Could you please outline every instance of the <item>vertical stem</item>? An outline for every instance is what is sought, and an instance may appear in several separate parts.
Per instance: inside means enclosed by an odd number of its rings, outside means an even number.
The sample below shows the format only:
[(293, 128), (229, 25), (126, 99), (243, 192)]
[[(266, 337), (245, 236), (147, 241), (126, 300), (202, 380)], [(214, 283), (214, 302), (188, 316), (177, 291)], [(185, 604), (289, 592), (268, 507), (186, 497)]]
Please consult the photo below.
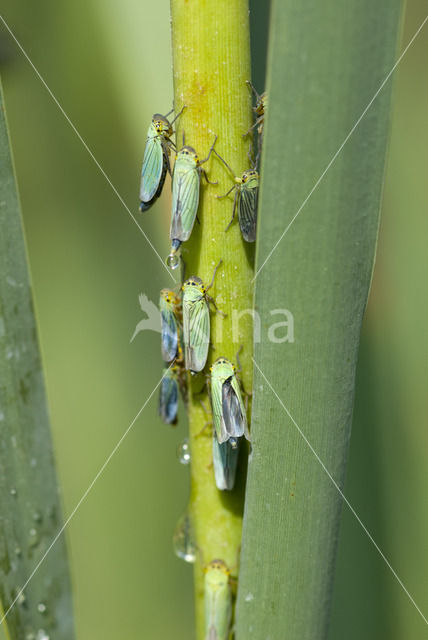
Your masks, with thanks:
[[(239, 176), (250, 165), (247, 157), (249, 139), (242, 137), (251, 124), (251, 99), (245, 81), (250, 79), (250, 54), (248, 0), (207, 0), (197, 3), (184, 0), (171, 0), (175, 104), (177, 112), (185, 104), (187, 108), (177, 123), (177, 142), (180, 149), (184, 131), (186, 144), (193, 146), (201, 159), (206, 156), (216, 133), (218, 137), (216, 149)], [(215, 195), (223, 195), (233, 184), (231, 175), (213, 154), (205, 167), (211, 181), (218, 181), (218, 185), (208, 185), (202, 177), (200, 208), (191, 239), (182, 250), (186, 266), (186, 277), (197, 274), (206, 283), (210, 282), (216, 265), (223, 260), (210, 293), (225, 316), (213, 313), (211, 335), (212, 345), (208, 365), (221, 355), (235, 362), (240, 345), (244, 346), (240, 356), (242, 367), (241, 379), (246, 390), (251, 389), (252, 322), (250, 313), (238, 315), (252, 307), (253, 247), (243, 241), (237, 221), (225, 232), (232, 213), (233, 192), (229, 198), (218, 200)], [(216, 489), (212, 464), (212, 446), (211, 429), (201, 431), (208, 420), (200, 401), (208, 408), (209, 404), (206, 387), (201, 394), (205, 379), (201, 373), (192, 380), (189, 407), (189, 437), (192, 456), (190, 510), (199, 554), (195, 567), (195, 587), (197, 638), (203, 638), (203, 575), (201, 563), (206, 563), (215, 558), (222, 558), (236, 575), (242, 528), (243, 493), (245, 478), (245, 446), (242, 450), (236, 488), (231, 492), (220, 492)]]

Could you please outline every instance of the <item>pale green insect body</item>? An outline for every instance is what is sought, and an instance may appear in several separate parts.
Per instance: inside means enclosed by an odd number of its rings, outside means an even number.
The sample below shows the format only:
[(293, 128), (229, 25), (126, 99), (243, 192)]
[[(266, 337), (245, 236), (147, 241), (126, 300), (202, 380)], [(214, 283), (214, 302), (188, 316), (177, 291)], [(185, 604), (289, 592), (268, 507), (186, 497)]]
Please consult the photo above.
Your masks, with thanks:
[(151, 206), (160, 195), (163, 187), (167, 170), (169, 170), (169, 160), (170, 150), (174, 145), (171, 139), (173, 132), (172, 126), (166, 117), (160, 114), (154, 114), (148, 130), (144, 156), (142, 165), (140, 189), (140, 210), (145, 211)]
[(189, 146), (184, 146), (177, 154), (173, 175), (172, 206), (172, 214), (170, 232), (171, 242), (178, 241), (182, 242), (188, 240), (191, 234), (196, 217), (199, 203), (200, 179), (200, 174), (199, 159), (195, 150)]
[(206, 294), (207, 288), (199, 277), (193, 276), (185, 281), (182, 288), (183, 292), (182, 304), (183, 318), (183, 334), (185, 369), (195, 372), (199, 372), (204, 368), (207, 358), (210, 340), (210, 314)]
[(176, 268), (179, 263), (177, 252), (182, 242), (186, 241), (190, 238), (198, 211), (200, 190), (200, 182), (202, 171), (208, 179), (201, 165), (208, 161), (213, 150), (217, 138), (216, 136), (206, 159), (201, 160), (193, 147), (185, 146), (177, 153), (172, 180), (172, 207), (170, 231), (171, 251), (166, 263), (172, 268)]
[(226, 358), (220, 357), (214, 363), (210, 369), (211, 373), (211, 402), (212, 406), (214, 427), (219, 445), (229, 440), (232, 446), (237, 446), (237, 439), (243, 436), (250, 440), (248, 429), (246, 412), (241, 392), (234, 365)]
[(230, 572), (227, 566), (223, 560), (217, 559), (210, 562), (205, 569), (204, 590), (205, 616), (205, 640), (229, 640), (230, 630), (232, 618), (232, 597), (230, 581)]

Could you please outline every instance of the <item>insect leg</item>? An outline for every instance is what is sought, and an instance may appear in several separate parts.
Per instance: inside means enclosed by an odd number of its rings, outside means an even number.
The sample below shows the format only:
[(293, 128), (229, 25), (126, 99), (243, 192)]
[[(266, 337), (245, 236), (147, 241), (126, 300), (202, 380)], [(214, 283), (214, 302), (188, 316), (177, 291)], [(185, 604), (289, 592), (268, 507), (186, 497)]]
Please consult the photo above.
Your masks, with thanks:
[(214, 270), (211, 282), (206, 288), (206, 291), (208, 291), (213, 285), (216, 274), (218, 269), (222, 263), (223, 262), (221, 258)]
[(247, 131), (242, 137), (245, 137), (259, 124), (258, 119), (254, 122), (254, 123)]
[(253, 85), (251, 81), (247, 80), (246, 79), (246, 84), (251, 88), (252, 92), (256, 98), (257, 102), (258, 101), (260, 100), (260, 96), (257, 91)]
[(228, 225), (225, 230), (226, 231), (228, 230), (232, 223), (234, 219), (236, 211), (237, 206), (237, 202), (238, 194), (240, 194), (240, 188), (237, 184), (236, 187), (236, 191), (234, 200), (232, 217)]
[(166, 142), (164, 139), (161, 139), (161, 143), (163, 151), (164, 158), (167, 166), (167, 170), (170, 176), (172, 177), (172, 173), (171, 168), (169, 157), (169, 145), (175, 144), (171, 141)]
[(233, 185), (226, 194), (222, 195), (216, 195), (215, 197), (219, 199), (221, 199), (227, 197), (233, 190), (233, 189), (237, 188), (237, 185)]
[(249, 150), (247, 154), (248, 159), (251, 167), (252, 167), (253, 170), (257, 168), (257, 161), (258, 155), (255, 161), (254, 159), (253, 152), (251, 141), (249, 145)]
[(209, 184), (216, 185), (218, 184), (218, 181), (213, 182), (209, 180), (208, 175), (207, 177), (207, 173), (204, 168), (198, 167), (199, 171), (204, 174), (205, 179)]
[[(172, 126), (175, 121), (180, 117), (186, 107), (184, 104), (181, 110), (170, 123), (171, 125)], [(168, 113), (170, 113), (175, 110), (173, 109)]]
[(234, 171), (232, 169), (227, 163), (218, 153), (214, 148), (213, 150), (214, 154), (221, 160), (226, 167), (232, 174), (234, 176), (236, 175)]
[(208, 161), (214, 148), (217, 139), (217, 135), (215, 135), (214, 141), (212, 145), (206, 158), (202, 160), (200, 160), (198, 164), (200, 165)]

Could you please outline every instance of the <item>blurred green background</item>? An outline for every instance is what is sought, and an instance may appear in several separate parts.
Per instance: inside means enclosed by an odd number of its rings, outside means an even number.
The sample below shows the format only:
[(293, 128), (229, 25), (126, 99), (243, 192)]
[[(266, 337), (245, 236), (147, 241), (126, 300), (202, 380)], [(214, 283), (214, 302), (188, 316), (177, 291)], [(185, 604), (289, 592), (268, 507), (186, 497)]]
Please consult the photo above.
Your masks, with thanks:
[[(135, 327), (143, 315), (137, 302), (140, 291), (156, 302), (160, 288), (170, 285), (169, 276), (4, 27), (0, 32), (0, 58), (23, 211), (52, 419), (53, 435), (65, 514), (69, 514), (161, 377), (158, 333), (142, 332), (129, 344)], [(377, 265), (362, 337), (346, 495), (422, 610), (428, 614), (426, 543), (428, 536), (428, 506), (424, 491), (428, 483), (426, 366), (428, 351), (428, 334), (425, 327), (427, 259), (428, 84), (426, 80), (428, 25), (403, 59), (394, 77), (395, 93)], [(176, 448), (185, 436), (185, 420), (172, 430), (157, 419), (157, 399), (153, 397), (67, 529), (78, 640), (129, 638), (192, 638), (192, 570), (173, 555), (171, 540), (176, 521), (185, 508), (188, 492), (188, 470), (177, 462)], [(153, 111), (167, 112), (172, 106), (169, 1), (54, 0), (1, 0), (3, 16), (162, 257), (168, 253), (168, 198), (166, 194), (144, 217), (137, 213), (139, 174), (147, 127)], [(419, 638), (427, 635), (425, 624), (353, 516), (344, 508), (330, 640)], [(267, 4), (254, 1), (253, 27), (254, 81), (262, 89)], [(426, 16), (426, 0), (407, 0), (402, 49)]]

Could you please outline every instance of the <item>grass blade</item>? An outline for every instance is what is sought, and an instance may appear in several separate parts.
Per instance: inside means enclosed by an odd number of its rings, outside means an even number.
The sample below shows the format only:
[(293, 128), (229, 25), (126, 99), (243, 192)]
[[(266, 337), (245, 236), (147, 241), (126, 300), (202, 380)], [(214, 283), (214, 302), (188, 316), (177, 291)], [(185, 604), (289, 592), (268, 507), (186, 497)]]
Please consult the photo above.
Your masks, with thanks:
[[(366, 303), (374, 260), (390, 110), (391, 80), (385, 84), (356, 128), (352, 130), (394, 65), (401, 8), (400, 0), (352, 0), (345, 5), (335, 0), (296, 2), (273, 2), (268, 73), (269, 108), (264, 139), (255, 303), (264, 332), (255, 347), (255, 374), (252, 429), (253, 451), (249, 465), (237, 613), (237, 640), (279, 638), (304, 640), (326, 638), (342, 498), (322, 466), (320, 459), (339, 487), (343, 486), (351, 423), (355, 372), (361, 322)], [(299, 432), (296, 423), (306, 437), (319, 459)], [(288, 323), (273, 331), (273, 323)]]
[(71, 595), (64, 537), (60, 537), (22, 593), (22, 589), (41, 560), (61, 527), (62, 517), (53, 458), (45, 393), (26, 257), (25, 245), (6, 122), (3, 95), (0, 88), (1, 101), (0, 122), (0, 420), (1, 433), (0, 454), (0, 492), (2, 508), (0, 522), (0, 595), (3, 611), (7, 616), (3, 623), (6, 637), (11, 640), (46, 640), (54, 637), (61, 640), (73, 638)]

